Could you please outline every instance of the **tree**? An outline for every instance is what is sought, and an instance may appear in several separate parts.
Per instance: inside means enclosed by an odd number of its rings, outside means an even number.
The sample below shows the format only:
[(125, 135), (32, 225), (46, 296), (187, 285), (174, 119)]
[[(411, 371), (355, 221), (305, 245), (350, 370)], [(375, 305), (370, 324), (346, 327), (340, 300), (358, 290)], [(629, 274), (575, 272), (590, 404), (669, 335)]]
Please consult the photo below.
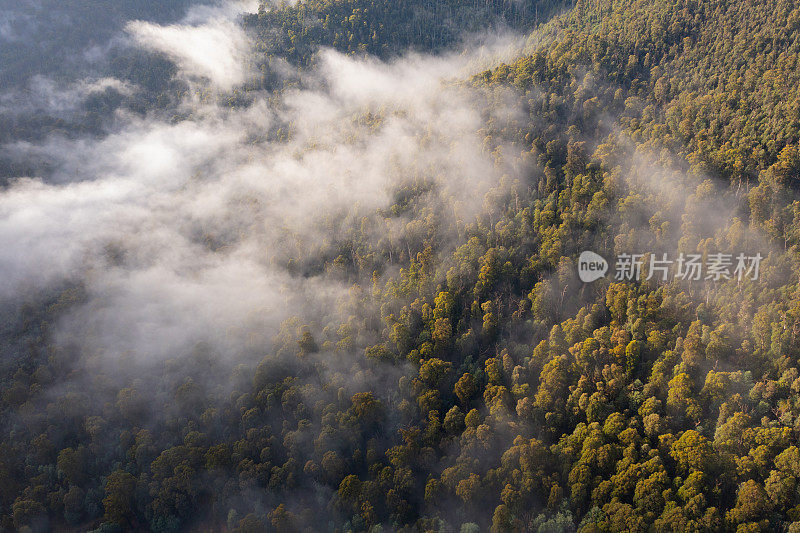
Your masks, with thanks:
[(106, 520), (116, 523), (122, 526), (127, 524), (135, 515), (134, 499), (136, 484), (136, 478), (128, 472), (117, 470), (109, 475), (105, 482), (103, 505), (105, 512), (104, 516)]
[(88, 450), (84, 447), (78, 447), (77, 449), (69, 448), (65, 448), (58, 453), (57, 466), (59, 473), (70, 483), (76, 485), (82, 484), (85, 480), (88, 474)]
[(695, 470), (699, 472), (709, 472), (713, 464), (714, 453), (710, 443), (701, 434), (694, 430), (686, 430), (680, 437), (671, 447), (671, 455), (677, 462), (684, 471)]
[(470, 399), (477, 391), (478, 387), (473, 375), (467, 372), (462, 375), (456, 383), (454, 387), (454, 392), (461, 402), (462, 406), (467, 407)]

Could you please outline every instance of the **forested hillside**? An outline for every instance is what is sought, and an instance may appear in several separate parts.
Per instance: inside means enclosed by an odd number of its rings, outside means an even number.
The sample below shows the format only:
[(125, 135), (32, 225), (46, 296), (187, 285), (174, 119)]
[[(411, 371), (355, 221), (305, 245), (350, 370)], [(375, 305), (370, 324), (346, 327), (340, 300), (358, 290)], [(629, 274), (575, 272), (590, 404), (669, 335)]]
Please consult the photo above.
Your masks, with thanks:
[(429, 52), (442, 50), (457, 43), (472, 32), (489, 32), (501, 29), (515, 29), (521, 31), (532, 28), (555, 12), (565, 10), (569, 5), (562, 0), (546, 0), (531, 2), (509, 2), (502, 0), (463, 2), (455, 0), (413, 1), (318, 0), (277, 6), (263, 5), (258, 14), (245, 18), (245, 24), (257, 33), (259, 51), (271, 55), (275, 55), (296, 65), (307, 65), (320, 46), (331, 47), (350, 53), (369, 54), (383, 58), (413, 51)]
[[(325, 304), (294, 306), (286, 291), (245, 317), (248, 321), (268, 306), (287, 308), (287, 317), (266, 345), (243, 323), (223, 332), (225, 339), (245, 338), (249, 357), (230, 363), (225, 343), (196, 342), (191, 349), (145, 365), (121, 346), (111, 359), (83, 347), (87, 339), (105, 339), (104, 321), (73, 329), (74, 322), (114, 308), (91, 288), (95, 278), (68, 277), (46, 295), (32, 291), (3, 306), (0, 426), (0, 523), (6, 531), (480, 531), (587, 532), (604, 531), (800, 531), (800, 67), (800, 8), (789, 0), (579, 0), (575, 2), (301, 0), (296, 4), (266, 5), (240, 21), (255, 42), (257, 76), (222, 99), (246, 133), (245, 143), (292, 156), (270, 170), (305, 165), (321, 153), (344, 167), (347, 178), (378, 166), (348, 167), (356, 150), (406, 143), (415, 146), (410, 157), (393, 145), (386, 172), (393, 177), (385, 206), (358, 195), (298, 231), (290, 205), (279, 238), (256, 243), (292, 282), (345, 287)], [(447, 54), (465, 34), (488, 26), (528, 35), (521, 56), (483, 71), (448, 76), (442, 97), (404, 86), (403, 54)], [(614, 280), (614, 258), (641, 253), (645, 275), (656, 258), (693, 254), (763, 256), (757, 276)], [(243, 194), (235, 197), (222, 220), (201, 217), (216, 204), (202, 195), (191, 212), (200, 222), (191, 237), (210, 258), (237, 248), (269, 207)], [(357, 100), (339, 116), (321, 104), (307, 114), (326, 117), (310, 124), (293, 111), (307, 86), (332, 86), (330, 101)], [(388, 77), (374, 84), (393, 97), (380, 99), (350, 79), (358, 69), (322, 47), (353, 55)], [(149, 256), (126, 251), (125, 242), (104, 242), (102, 270), (131, 269)], [(610, 261), (610, 275), (588, 284), (578, 278), (578, 256), (589, 249)], [(252, 128), (263, 108), (239, 118), (237, 109), (262, 100), (281, 109), (272, 122)], [(331, 70), (343, 68), (340, 80), (307, 74), (319, 63)], [(148, 323), (136, 331), (156, 343), (163, 338)], [(180, 109), (175, 127), (192, 114)], [(420, 70), (445, 68), (434, 60)], [(205, 178), (199, 171), (182, 188)]]

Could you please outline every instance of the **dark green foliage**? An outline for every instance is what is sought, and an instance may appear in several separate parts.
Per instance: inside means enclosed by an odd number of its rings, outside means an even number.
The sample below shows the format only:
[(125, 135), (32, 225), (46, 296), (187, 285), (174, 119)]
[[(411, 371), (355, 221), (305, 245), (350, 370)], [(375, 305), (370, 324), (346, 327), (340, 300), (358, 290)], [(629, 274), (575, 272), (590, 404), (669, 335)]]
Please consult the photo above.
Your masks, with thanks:
[[(414, 203), (415, 190), (400, 191), (386, 218), (407, 212), (427, 229), (414, 242), (395, 247), (365, 242), (354, 230), (348, 252), (322, 258), (311, 270), (339, 269), (355, 286), (342, 308), (345, 323), (306, 324), (299, 317), (285, 322), (271, 352), (254, 368), (229, 369), (199, 355), (202, 365), (167, 364), (154, 393), (132, 378), (119, 385), (102, 374), (92, 386), (110, 389), (114, 400), (98, 405), (83, 388), (70, 383), (51, 397), (41, 392), (71, 370), (68, 356), (38, 350), (1, 377), (3, 435), (0, 444), (0, 510), (3, 529), (84, 524), (103, 532), (121, 529), (266, 531), (402, 529), (408, 531), (797, 531), (800, 518), (800, 342), (800, 287), (798, 283), (800, 149), (800, 9), (786, 0), (579, 0), (574, 8), (538, 28), (544, 44), (508, 64), (498, 65), (464, 82), (489, 101), (510, 91), (524, 103), (525, 114), (510, 126), (485, 125), (487, 152), (510, 138), (517, 162), (530, 164), (526, 179), (498, 192), (493, 211), (456, 230), (456, 247), (440, 236), (447, 223)], [(410, 46), (435, 50), (452, 43), (458, 28), (473, 28), (486, 13), (521, 28), (538, 20), (533, 3), (377, 2), (355, 0), (280, 6), (245, 20), (261, 39), (262, 50), (305, 66), (318, 45), (388, 57)], [(626, 251), (764, 251), (760, 280), (705, 283), (600, 281), (585, 287), (575, 276), (577, 255), (586, 248), (611, 256)], [(46, 346), (55, 305), (47, 312), (26, 311), (24, 330)], [(67, 290), (60, 301), (67, 307), (80, 297)], [(373, 273), (374, 262), (398, 268)], [(145, 403), (160, 413), (149, 418)]]

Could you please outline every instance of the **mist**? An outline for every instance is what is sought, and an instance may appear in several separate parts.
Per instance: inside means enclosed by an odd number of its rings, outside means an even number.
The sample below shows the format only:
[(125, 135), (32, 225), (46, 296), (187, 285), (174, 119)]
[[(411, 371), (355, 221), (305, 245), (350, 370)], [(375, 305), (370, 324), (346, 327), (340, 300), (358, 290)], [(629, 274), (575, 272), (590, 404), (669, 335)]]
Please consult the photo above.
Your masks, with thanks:
[[(293, 316), (321, 326), (344, 321), (352, 284), (369, 284), (372, 276), (396, 273), (394, 247), (412, 260), (411, 242), (417, 240), (417, 219), (436, 216), (441, 243), (457, 243), (458, 229), (493, 207), (486, 193), (502, 191), (525, 170), (523, 165), (486, 150), (482, 128), (487, 119), (501, 123), (519, 118), (519, 104), (510, 93), (499, 104), (457, 81), (519, 48), (512, 37), (493, 37), (465, 51), (433, 56), (413, 54), (390, 61), (349, 57), (330, 49), (320, 49), (315, 67), (303, 73), (299, 86), (278, 93), (258, 92), (240, 105), (226, 106), (228, 95), (254, 76), (250, 38), (236, 25), (242, 11), (230, 6), (194, 6), (175, 22), (127, 21), (109, 39), (165, 56), (175, 63), (174, 81), (191, 88), (174, 106), (179, 120), (157, 112), (141, 114), (119, 107), (102, 135), (75, 136), (52, 133), (39, 140), (18, 140), (1, 145), (0, 152), (12, 161), (45, 161), (37, 173), (13, 175), (0, 196), (0, 299), (11, 313), (25, 302), (45, 299), (70, 287), (79, 288), (81, 298), (54, 317), (52, 343), (82, 360), (113, 370), (118, 378), (194, 354), (196, 346), (205, 345), (224, 368), (256, 363), (268, 352), (281, 324)], [(25, 98), (13, 87), (0, 96), (12, 114), (25, 110), (58, 114), (74, 112), (82, 99), (106, 90), (132, 95), (145, 89), (130, 81), (90, 76), (60, 90), (46, 77), (33, 78)], [(376, 257), (373, 268), (345, 274), (322, 267), (329, 256), (357, 238), (370, 244)], [(418, 190), (411, 210), (387, 215), (401, 190)], [(449, 254), (447, 245), (437, 253)]]
[[(280, 92), (255, 91), (232, 107), (228, 99), (257, 76), (250, 37), (238, 26), (244, 4), (190, 7), (182, 16), (147, 20), (120, 18), (110, 33), (71, 51), (84, 77), (70, 78), (45, 70), (0, 92), (0, 112), (7, 118), (40, 114), (80, 123), (84, 106), (95, 96), (116, 97), (95, 131), (80, 133), (41, 130), (0, 144), (0, 157), (10, 162), (0, 200), (0, 303), (9, 325), (24, 322), (25, 304), (58, 300), (48, 318), (48, 348), (69, 372), (33, 398), (16, 416), (30, 418), (63, 395), (85, 394), (98, 406), (119, 401), (118, 387), (134, 387), (137, 425), (156, 431), (171, 412), (156, 412), (156, 406), (170, 403), (172, 383), (199, 383), (209, 398), (236, 388), (237, 367), (251, 368), (280, 345), (278, 333), (295, 320), (314, 325), (313, 335), (325, 338), (324, 328), (348, 321), (355, 305), (353, 286), (369, 286), (374, 277), (396, 275), (401, 262), (414, 259), (422, 220), (434, 217), (443, 258), (457, 245), (460, 229), (494, 206), (488, 193), (502, 191), (524, 171), (524, 165), (484, 146), (486, 120), (502, 123), (519, 119), (519, 104), (511, 93), (499, 104), (461, 82), (479, 66), (491, 64), (519, 47), (514, 37), (489, 38), (469, 49), (436, 56), (410, 54), (387, 62), (369, 57), (349, 57), (331, 49), (319, 49), (314, 67), (297, 76), (292, 70), (277, 73), (291, 77), (294, 86)], [(119, 49), (132, 56), (137, 50), (174, 63), (169, 82), (183, 89), (169, 106), (173, 113), (134, 109), (135, 98), (153, 89), (98, 66)], [(403, 365), (383, 365), (366, 371), (359, 364), (367, 338), (343, 355), (324, 350), (313, 356), (329, 387), (355, 392), (380, 388), (382, 401), (392, 403), (391, 384), (412, 370)], [(326, 263), (356, 242), (366, 243), (373, 258), (371, 267), (332, 269)], [(22, 344), (7, 344), (2, 357), (7, 368), (29, 355)], [(248, 506), (265, 506), (269, 497), (242, 492)], [(400, 196), (409, 195), (410, 203), (401, 213), (390, 211)], [(4, 28), (20, 28), (12, 11)], [(66, 416), (80, 416), (94, 410), (74, 409)], [(282, 357), (274, 354), (271, 364), (283, 369)], [(392, 413), (389, 428), (402, 421)], [(308, 404), (322, 399), (314, 392)], [(309, 493), (300, 500), (320, 498)]]
[[(638, 3), (570, 7), (560, 2), (333, 3), (180, 0), (154, 5), (128, 0), (121, 3), (21, 2), (0, 11), (0, 373), (0, 529), (38, 532), (76, 527), (110, 533), (126, 530), (325, 531), (584, 531), (596, 529), (722, 529), (757, 524), (783, 530), (799, 496), (786, 495), (795, 434), (800, 294), (793, 268), (800, 239), (795, 185), (800, 159), (790, 118), (762, 112), (786, 143), (764, 142), (766, 132), (740, 115), (776, 98), (707, 82), (698, 54), (724, 49), (699, 12), (702, 1), (653, 13)], [(762, 257), (759, 279), (675, 278), (678, 254), (700, 254), (705, 262), (717, 252)], [(604, 256), (610, 270), (592, 283), (581, 278), (576, 259), (586, 249)], [(638, 279), (614, 279), (621, 254), (643, 254)], [(654, 256), (673, 260), (667, 279), (647, 279)], [(755, 494), (760, 510), (742, 507)]]

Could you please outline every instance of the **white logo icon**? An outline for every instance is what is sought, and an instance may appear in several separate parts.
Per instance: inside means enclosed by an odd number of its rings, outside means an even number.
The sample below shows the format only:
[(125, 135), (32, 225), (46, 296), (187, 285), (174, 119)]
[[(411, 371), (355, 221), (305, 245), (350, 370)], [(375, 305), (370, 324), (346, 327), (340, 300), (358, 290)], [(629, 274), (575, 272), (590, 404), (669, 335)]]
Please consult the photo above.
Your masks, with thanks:
[(591, 251), (585, 251), (580, 254), (578, 262), (578, 271), (579, 277), (583, 282), (588, 283), (595, 281), (603, 277), (608, 270), (608, 263), (603, 257)]

